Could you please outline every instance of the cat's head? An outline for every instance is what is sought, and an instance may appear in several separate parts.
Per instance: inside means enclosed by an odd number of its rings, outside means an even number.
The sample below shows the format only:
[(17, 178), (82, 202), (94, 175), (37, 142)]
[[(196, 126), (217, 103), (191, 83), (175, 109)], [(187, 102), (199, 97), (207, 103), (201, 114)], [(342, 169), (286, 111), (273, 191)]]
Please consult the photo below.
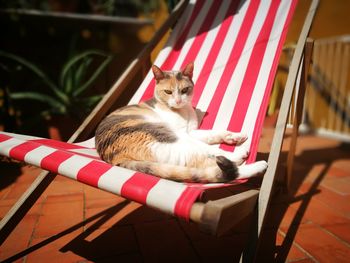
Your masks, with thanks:
[(163, 71), (155, 65), (152, 66), (152, 70), (156, 81), (156, 85), (154, 95), (157, 101), (168, 106), (168, 107), (176, 109), (180, 109), (189, 104), (191, 104), (193, 92), (193, 87), (194, 85), (192, 79), (194, 66), (191, 61), (184, 69), (180, 71)]

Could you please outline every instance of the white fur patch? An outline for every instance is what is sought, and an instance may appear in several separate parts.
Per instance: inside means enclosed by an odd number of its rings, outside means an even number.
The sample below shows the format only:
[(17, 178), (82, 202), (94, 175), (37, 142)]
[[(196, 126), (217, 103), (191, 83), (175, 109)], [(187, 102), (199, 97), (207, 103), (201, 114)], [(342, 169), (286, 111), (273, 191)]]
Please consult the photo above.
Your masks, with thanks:
[(190, 106), (189, 105), (183, 108), (176, 111), (164, 110), (163, 108), (159, 107), (156, 105), (155, 109), (154, 107), (155, 112), (159, 115), (160, 119), (169, 125), (175, 132), (180, 130), (181, 131), (187, 132), (191, 130), (196, 129), (198, 126), (198, 121), (194, 109)]
[(259, 161), (251, 164), (243, 165), (242, 165), (238, 167), (239, 179), (249, 178), (255, 176), (256, 176), (265, 172), (268, 166), (267, 162), (265, 161)]

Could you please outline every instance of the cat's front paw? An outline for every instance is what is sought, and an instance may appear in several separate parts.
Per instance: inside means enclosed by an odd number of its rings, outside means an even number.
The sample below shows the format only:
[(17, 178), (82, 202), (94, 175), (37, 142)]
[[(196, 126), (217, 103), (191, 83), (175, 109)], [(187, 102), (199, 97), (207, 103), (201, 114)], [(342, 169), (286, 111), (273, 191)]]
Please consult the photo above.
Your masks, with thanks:
[(256, 171), (258, 172), (256, 173), (263, 173), (267, 170), (268, 166), (268, 163), (266, 161), (262, 160), (263, 161), (258, 161), (254, 163)]
[(223, 141), (227, 144), (233, 144), (240, 145), (245, 142), (248, 138), (249, 137), (245, 134), (241, 133), (235, 133), (229, 132), (223, 137)]
[(249, 149), (247, 147), (241, 146), (239, 147), (237, 147), (233, 153), (230, 153), (230, 155), (229, 159), (235, 163), (235, 164), (240, 165), (245, 162), (249, 155)]

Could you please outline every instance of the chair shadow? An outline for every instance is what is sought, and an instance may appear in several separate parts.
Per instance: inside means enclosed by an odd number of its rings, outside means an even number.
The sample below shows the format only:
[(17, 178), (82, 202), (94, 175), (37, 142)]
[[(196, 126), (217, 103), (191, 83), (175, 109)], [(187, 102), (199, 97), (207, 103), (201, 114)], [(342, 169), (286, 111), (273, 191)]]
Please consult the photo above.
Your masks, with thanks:
[(0, 190), (4, 189), (16, 182), (17, 178), (21, 176), (22, 174), (21, 168), (23, 165), (22, 163), (18, 162), (6, 157), (0, 157), (0, 167), (1, 175), (0, 186)]
[[(300, 155), (295, 158), (294, 164), (304, 164), (293, 171), (294, 175), (291, 182), (290, 189), (287, 191), (285, 185), (277, 185), (274, 192), (272, 204), (269, 209), (267, 215), (267, 222), (269, 222), (262, 232), (260, 241), (261, 246), (257, 254), (257, 258), (263, 262), (285, 262), (305, 213), (313, 197), (322, 191), (318, 188), (325, 177), (333, 162), (346, 156), (350, 157), (346, 152), (350, 153), (350, 144), (343, 143), (339, 147), (309, 150), (305, 151)], [(295, 214), (288, 227), (281, 245), (276, 246), (276, 237), (281, 223), (289, 206), (296, 202), (301, 202)], [(319, 164), (323, 164), (324, 168), (319, 173), (310, 183), (308, 190), (302, 194), (298, 194), (298, 190), (311, 170), (313, 166)], [(286, 168), (287, 152), (281, 154), (281, 164), (278, 169), (280, 173), (285, 175)], [(328, 154), (332, 151), (332, 155)]]
[(1, 262), (13, 262), (20, 259), (33, 252), (73, 232), (84, 226), (89, 223), (97, 220), (97, 222), (91, 227), (86, 231), (84, 231), (85, 235), (89, 234), (98, 228), (98, 227), (111, 218), (128, 204), (131, 202), (126, 200), (123, 202), (106, 209), (104, 211), (100, 212), (81, 222), (69, 228), (34, 245), (8, 258)]

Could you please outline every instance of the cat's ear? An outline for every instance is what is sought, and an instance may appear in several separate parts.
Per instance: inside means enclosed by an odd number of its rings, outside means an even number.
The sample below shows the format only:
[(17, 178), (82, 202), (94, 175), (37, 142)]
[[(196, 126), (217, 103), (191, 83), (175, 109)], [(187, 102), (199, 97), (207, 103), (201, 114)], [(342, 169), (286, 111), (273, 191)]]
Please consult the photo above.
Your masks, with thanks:
[(165, 78), (165, 74), (164, 73), (160, 68), (155, 65), (152, 65), (152, 71), (154, 75), (154, 78), (158, 81)]
[(182, 70), (182, 74), (185, 76), (189, 77), (191, 80), (193, 76), (194, 67), (194, 63), (193, 62), (189, 62), (191, 63), (188, 63), (184, 69)]

